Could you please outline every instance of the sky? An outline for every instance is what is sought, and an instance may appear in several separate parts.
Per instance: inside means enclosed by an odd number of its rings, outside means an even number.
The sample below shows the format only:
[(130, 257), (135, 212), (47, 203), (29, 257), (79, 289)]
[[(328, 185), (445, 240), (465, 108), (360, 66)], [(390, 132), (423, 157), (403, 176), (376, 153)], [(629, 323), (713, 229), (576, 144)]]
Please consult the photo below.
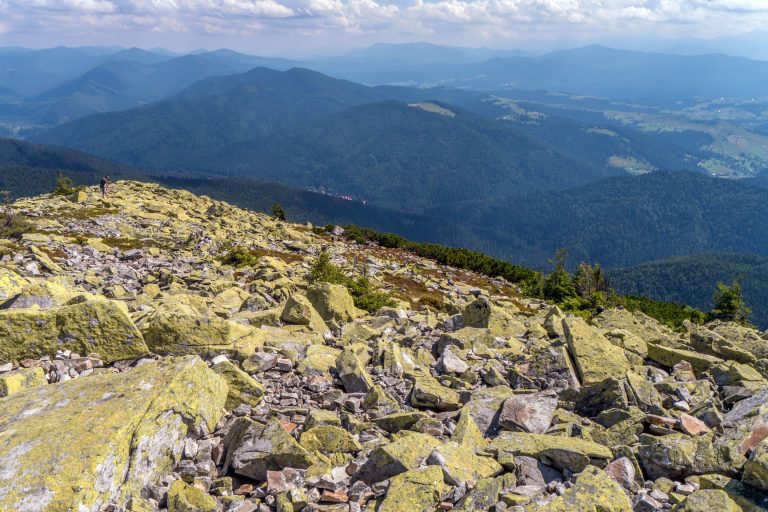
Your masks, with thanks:
[(227, 48), (264, 55), (305, 56), (365, 46), (378, 42), (391, 43), (421, 41), (460, 46), (486, 47), (535, 51), (599, 43), (628, 48), (636, 48), (695, 44), (707, 47), (707, 40), (725, 40), (738, 47), (739, 41), (730, 38), (768, 26), (768, 0), (137, 0), (0, 0), (0, 46), (48, 47), (52, 46), (104, 45), (137, 46), (145, 48), (163, 47), (176, 51)]

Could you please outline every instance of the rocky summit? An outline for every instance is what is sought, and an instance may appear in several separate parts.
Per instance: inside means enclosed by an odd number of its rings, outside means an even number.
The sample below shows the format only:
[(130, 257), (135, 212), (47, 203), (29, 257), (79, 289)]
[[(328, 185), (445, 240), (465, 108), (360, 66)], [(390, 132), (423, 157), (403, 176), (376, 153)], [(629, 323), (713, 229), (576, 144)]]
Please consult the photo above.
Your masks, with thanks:
[(135, 182), (118, 182), (105, 200), (92, 188), (68, 197), (48, 195), (16, 201), (3, 213), (25, 219), (31, 227), (20, 237), (0, 242), (0, 511), (339, 512), (500, 511), (547, 512), (759, 511), (768, 508), (768, 335), (738, 324), (719, 322), (673, 330), (642, 314), (612, 308), (586, 320), (524, 295), (508, 282), (445, 266), (400, 250), (358, 244), (343, 237), (343, 229), (296, 225), (188, 193)]

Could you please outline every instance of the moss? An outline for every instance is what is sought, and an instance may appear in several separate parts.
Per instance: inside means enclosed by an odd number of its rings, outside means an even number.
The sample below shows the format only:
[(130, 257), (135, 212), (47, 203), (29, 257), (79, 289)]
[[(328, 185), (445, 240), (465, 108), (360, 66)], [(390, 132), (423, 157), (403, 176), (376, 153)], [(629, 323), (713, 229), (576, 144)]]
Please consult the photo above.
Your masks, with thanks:
[(25, 368), (1, 374), (0, 375), (0, 397), (8, 396), (29, 388), (47, 384), (45, 373), (43, 369), (38, 366), (33, 368)]

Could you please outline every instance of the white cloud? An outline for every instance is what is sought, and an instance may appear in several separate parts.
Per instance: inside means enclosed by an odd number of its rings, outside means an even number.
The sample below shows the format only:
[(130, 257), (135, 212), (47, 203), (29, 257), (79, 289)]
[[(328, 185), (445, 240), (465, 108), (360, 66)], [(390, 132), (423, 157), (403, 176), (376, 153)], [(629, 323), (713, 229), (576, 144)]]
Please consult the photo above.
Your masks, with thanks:
[(481, 44), (497, 39), (514, 41), (530, 34), (549, 38), (574, 34), (600, 36), (613, 34), (682, 35), (680, 27), (685, 26), (685, 35), (704, 37), (721, 35), (763, 27), (768, 20), (768, 0), (0, 0), (3, 41), (8, 41), (14, 34), (32, 37), (38, 30), (38, 35), (52, 37), (76, 34), (85, 29), (92, 39), (115, 37), (116, 33), (144, 32), (211, 35), (220, 34), (261, 37), (279, 34), (287, 42), (297, 33), (331, 41), (335, 38), (364, 34), (381, 39), (394, 35), (402, 39), (419, 40), (428, 35), (447, 43), (455, 36), (465, 43), (475, 38)]

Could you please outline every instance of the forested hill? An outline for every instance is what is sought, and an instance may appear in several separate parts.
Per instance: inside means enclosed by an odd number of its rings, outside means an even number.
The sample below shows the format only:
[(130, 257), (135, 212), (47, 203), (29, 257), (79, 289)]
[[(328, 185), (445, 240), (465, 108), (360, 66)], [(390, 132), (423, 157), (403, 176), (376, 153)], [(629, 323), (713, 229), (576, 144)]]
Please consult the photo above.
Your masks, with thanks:
[(654, 299), (687, 304), (706, 311), (712, 308), (712, 295), (718, 281), (730, 285), (736, 278), (741, 278), (745, 301), (752, 310), (751, 321), (762, 328), (768, 328), (768, 257), (745, 254), (720, 254), (716, 253), (680, 257), (644, 263), (633, 267), (618, 269), (613, 269), (608, 272), (610, 283), (620, 293), (650, 297)]
[(658, 172), (636, 177), (612, 178), (593, 184), (563, 191), (448, 206), (429, 211), (433, 217), (456, 219), (471, 225), (483, 226), (506, 239), (510, 250), (505, 256), (514, 261), (531, 265), (540, 265), (546, 262), (558, 248), (568, 248), (570, 264), (577, 265), (580, 261), (597, 262), (607, 267), (629, 266), (648, 261), (703, 252), (738, 252), (768, 255), (768, 191), (731, 180), (724, 180), (686, 172), (667, 173)]
[(121, 164), (117, 164), (79, 151), (63, 148), (38, 145), (16, 140), (0, 138), (0, 190), (7, 190), (14, 197), (37, 195), (52, 190), (58, 173), (70, 174), (79, 181), (90, 182), (98, 181), (101, 175), (110, 175), (114, 177), (139, 177), (139, 172)]

